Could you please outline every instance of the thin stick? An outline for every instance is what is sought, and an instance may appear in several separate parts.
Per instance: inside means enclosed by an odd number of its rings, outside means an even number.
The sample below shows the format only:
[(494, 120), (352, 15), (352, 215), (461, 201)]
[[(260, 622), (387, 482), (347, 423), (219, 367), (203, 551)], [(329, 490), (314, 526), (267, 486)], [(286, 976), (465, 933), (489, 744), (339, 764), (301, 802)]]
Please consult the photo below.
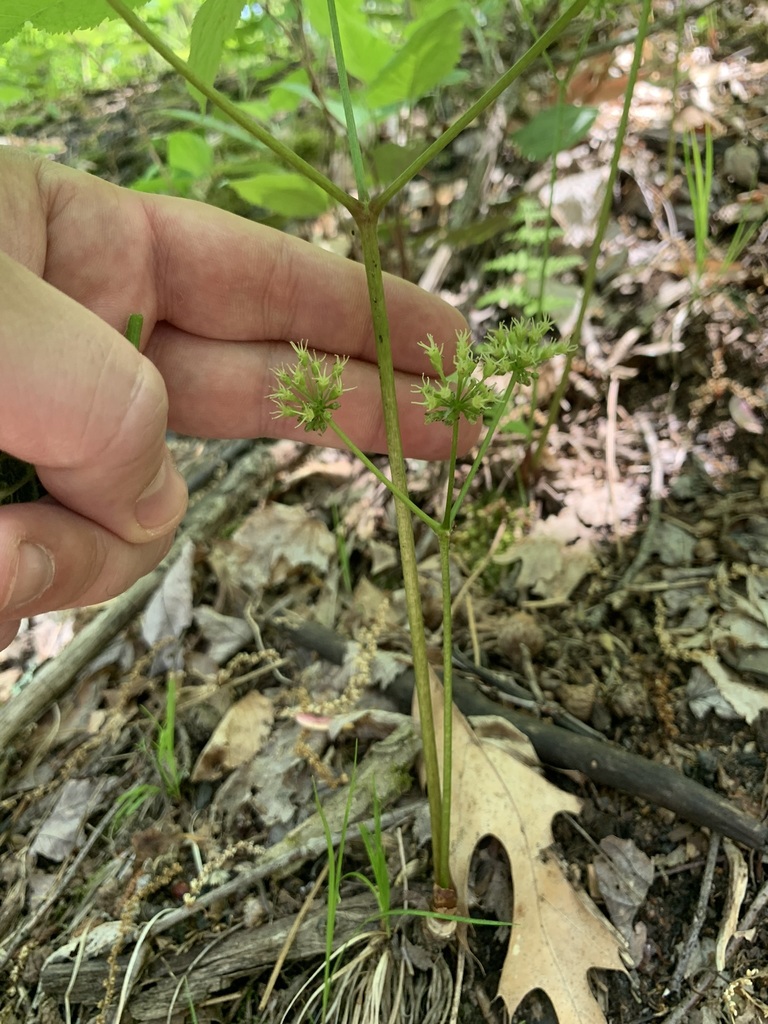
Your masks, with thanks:
[(87, 943), (87, 938), (90, 931), (92, 922), (90, 920), (86, 922), (84, 930), (78, 938), (78, 943), (76, 959), (73, 965), (72, 973), (64, 995), (65, 1011), (65, 1024), (72, 1024), (72, 1016), (71, 997), (75, 982), (80, 970)]
[(321, 887), (328, 876), (329, 866), (326, 862), (296, 917), (286, 937), (269, 978), (257, 1010), (262, 1013), (266, 1010), (267, 1004), (298, 931), (306, 917)]
[(574, 344), (571, 353), (567, 356), (560, 381), (551, 399), (547, 420), (536, 447), (533, 459), (534, 467), (538, 468), (549, 433), (559, 413), (561, 403), (569, 381), (574, 355), (581, 347), (581, 337), (589, 303), (592, 297), (597, 277), (597, 265), (602, 243), (609, 223), (613, 204), (613, 189), (617, 179), (623, 142), (626, 136), (632, 98), (639, 75), (652, 7), (651, 0), (643, 0), (642, 12), (636, 32), (633, 62), (630, 70), (622, 113), (618, 128), (602, 205), (599, 214), (597, 228), (585, 275), (581, 302), (576, 323), (571, 334), (571, 340)]
[(616, 441), (618, 398), (620, 378), (615, 372), (611, 374), (608, 391), (606, 413), (607, 419), (605, 449), (606, 475), (607, 481), (610, 512), (618, 557), (623, 561), (624, 552), (619, 519), (617, 512), (616, 491), (619, 480), (619, 475), (616, 457)]
[(711, 836), (698, 899), (693, 918), (675, 969), (669, 984), (669, 989), (674, 992), (679, 992), (691, 957), (698, 942), (709, 902), (720, 845), (720, 836), (717, 832)]

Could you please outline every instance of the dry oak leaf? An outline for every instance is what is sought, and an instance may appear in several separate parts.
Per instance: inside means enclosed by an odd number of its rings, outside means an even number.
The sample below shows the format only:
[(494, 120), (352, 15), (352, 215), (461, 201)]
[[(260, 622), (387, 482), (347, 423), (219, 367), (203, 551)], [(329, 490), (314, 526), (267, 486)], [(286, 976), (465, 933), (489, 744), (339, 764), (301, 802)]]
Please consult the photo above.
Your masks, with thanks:
[(223, 716), (200, 755), (191, 776), (193, 782), (216, 781), (251, 759), (259, 752), (269, 738), (274, 720), (274, 709), (271, 699), (256, 691), (252, 691), (235, 703)]
[[(459, 915), (468, 914), (468, 873), (473, 852), (481, 838), (492, 834), (503, 844), (510, 862), (514, 893), (513, 928), (498, 991), (510, 1015), (530, 990), (543, 988), (550, 1000), (561, 1024), (605, 1024), (605, 1019), (588, 985), (587, 972), (595, 967), (624, 971), (619, 952), (622, 940), (602, 915), (567, 882), (554, 856), (546, 852), (553, 842), (551, 819), (560, 812), (579, 813), (581, 802), (550, 784), (534, 766), (538, 763), (532, 747), (523, 735), (499, 717), (479, 721), (476, 731), (454, 706), (450, 868), (457, 894)], [(439, 759), (442, 765), (443, 695), (438, 677), (431, 671), (432, 700)]]

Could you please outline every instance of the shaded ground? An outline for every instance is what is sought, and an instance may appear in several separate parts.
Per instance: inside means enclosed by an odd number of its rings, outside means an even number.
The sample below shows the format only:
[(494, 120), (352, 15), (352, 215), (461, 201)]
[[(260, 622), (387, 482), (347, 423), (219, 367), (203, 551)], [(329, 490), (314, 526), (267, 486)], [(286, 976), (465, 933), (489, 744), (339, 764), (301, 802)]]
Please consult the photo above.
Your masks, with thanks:
[[(749, 32), (685, 63), (682, 110), (717, 135), (711, 223), (720, 233), (697, 274), (680, 134), (669, 142), (670, 84), (651, 59), (635, 106), (597, 290), (557, 424), (538, 470), (514, 429), (495, 441), (457, 537), (455, 644), (465, 659), (466, 693), (481, 692), (520, 715), (675, 770), (753, 820), (753, 844), (705, 800), (687, 817), (670, 809), (671, 793), (631, 761), (622, 787), (604, 785), (588, 756), (575, 772), (547, 776), (583, 801), (582, 814), (555, 819), (556, 852), (571, 882), (595, 898), (630, 943), (629, 974), (599, 974), (592, 986), (610, 1024), (653, 1020), (757, 1022), (768, 1015), (763, 819), (768, 741), (768, 450), (765, 437), (768, 356), (765, 103), (768, 64)], [(103, 636), (103, 654), (66, 686), (67, 696), (6, 752), (0, 821), (0, 960), (5, 963), (1, 1021), (96, 1020), (105, 985), (124, 1020), (318, 1020), (318, 1007), (290, 1002), (324, 956), (325, 887), (308, 906), (307, 895), (329, 859), (312, 792), (315, 781), (334, 830), (333, 796), (358, 764), (371, 763), (387, 818), (382, 841), (393, 884), (392, 905), (426, 908), (430, 900), (425, 806), (409, 774), (415, 752), (403, 738), (376, 763), (378, 744), (410, 711), (407, 676), (374, 685), (408, 665), (391, 502), (345, 454), (279, 448), (255, 496), (252, 483), (229, 491), (230, 523), (199, 528), (141, 619)], [(520, 194), (537, 195), (549, 181), (511, 147), (507, 135), (534, 100), (522, 94), (492, 149), (478, 191), (472, 186), (477, 150), (457, 146), (450, 162), (410, 195), (390, 227), (389, 266), (428, 281), (465, 310), (476, 333), (519, 307), (481, 301), (492, 287), (532, 288), (530, 271), (482, 271), (483, 261), (533, 244), (506, 238)], [(103, 96), (54, 125), (34, 125), (34, 139), (72, 162), (128, 183), (143, 170), (141, 140), (155, 131), (174, 86), (155, 92)], [(619, 86), (592, 63), (571, 90), (601, 110), (588, 140), (560, 158), (555, 216), (563, 233), (555, 254), (586, 254), (617, 119)], [(368, 939), (369, 956), (397, 983), (415, 1021), (437, 1020), (457, 960), (452, 947), (436, 951), (414, 917), (401, 922), (392, 941)], [(510, 931), (478, 927), (472, 937), (460, 1021), (504, 1020), (496, 995)], [(23, 673), (60, 650), (90, 616), (39, 620), (0, 663), (0, 684), (23, 700)], [(509, 921), (516, 901), (499, 841), (489, 836), (475, 856), (471, 887), (474, 916)], [(236, 458), (225, 446), (178, 441), (179, 461), (192, 475), (213, 458), (216, 470), (194, 499), (202, 514)], [(364, 884), (345, 882), (336, 939), (352, 936), (376, 908)], [(439, 627), (438, 564), (427, 536), (419, 538), (428, 626)], [(547, 276), (547, 289), (563, 299), (552, 315), (565, 332), (583, 274), (572, 269)], [(365, 630), (380, 661), (361, 680), (334, 645)], [(443, 485), (440, 466), (413, 464), (414, 494), (430, 512)], [(749, 210), (757, 226), (743, 251), (727, 259), (734, 209)], [(178, 671), (173, 756), (163, 753), (160, 724), (168, 717), (168, 673)], [(560, 367), (543, 373), (533, 414), (541, 428)], [(311, 237), (345, 238), (349, 225), (329, 217), (320, 225), (289, 226)], [(344, 870), (369, 871), (363, 843), (350, 839)], [(546, 1002), (534, 997), (513, 1019), (551, 1020)], [(450, 236), (453, 209), (469, 193), (462, 236)], [(288, 959), (270, 996), (264, 987), (282, 946)], [(758, 158), (743, 172), (733, 149), (746, 141)], [(521, 395), (510, 423), (531, 415), (531, 395)], [(499, 233), (478, 242), (479, 228), (501, 214)], [(368, 791), (358, 783), (359, 815), (371, 818)], [(292, 938), (287, 930), (304, 906), (307, 915)], [(221, 734), (222, 718), (236, 704), (236, 718)], [(20, 125), (15, 143), (29, 146), (29, 131)]]

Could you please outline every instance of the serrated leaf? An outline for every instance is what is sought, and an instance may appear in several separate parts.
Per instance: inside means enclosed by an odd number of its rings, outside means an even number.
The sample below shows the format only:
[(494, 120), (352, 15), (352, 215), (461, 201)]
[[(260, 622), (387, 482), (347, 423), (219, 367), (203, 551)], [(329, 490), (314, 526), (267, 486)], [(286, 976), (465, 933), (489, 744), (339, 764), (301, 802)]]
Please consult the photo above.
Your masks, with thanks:
[(183, 172), (196, 180), (204, 178), (210, 174), (213, 166), (214, 158), (212, 149), (205, 139), (195, 133), (182, 130), (170, 133), (167, 139), (167, 160), (171, 170)]
[(316, 185), (296, 173), (269, 173), (229, 182), (230, 187), (244, 200), (279, 214), (300, 219), (318, 216), (327, 209), (329, 200), (326, 194)]
[[(194, 18), (190, 36), (189, 66), (207, 85), (212, 86), (220, 63), (224, 43), (233, 33), (238, 23), (243, 6), (243, 0), (205, 0)], [(205, 113), (206, 99), (195, 87), (188, 86), (190, 93), (199, 104), (201, 113)]]
[(512, 139), (523, 155), (530, 160), (544, 160), (561, 151), (569, 149), (585, 138), (597, 115), (599, 108), (586, 106), (578, 107), (572, 105), (562, 104), (542, 110), (525, 126), (512, 134)]
[(420, 26), (384, 68), (369, 88), (367, 98), (371, 106), (380, 107), (396, 103), (413, 102), (425, 95), (449, 75), (457, 65), (461, 52), (461, 41), (463, 22), (461, 14), (455, 11), (449, 11)]
[[(108, 19), (116, 19), (116, 15), (104, 0), (3, 0), (0, 4), (0, 43), (4, 43), (18, 34), (28, 21), (36, 28), (53, 33), (67, 32), (95, 27)], [(148, 0), (126, 0), (127, 6), (134, 9), (144, 5)]]

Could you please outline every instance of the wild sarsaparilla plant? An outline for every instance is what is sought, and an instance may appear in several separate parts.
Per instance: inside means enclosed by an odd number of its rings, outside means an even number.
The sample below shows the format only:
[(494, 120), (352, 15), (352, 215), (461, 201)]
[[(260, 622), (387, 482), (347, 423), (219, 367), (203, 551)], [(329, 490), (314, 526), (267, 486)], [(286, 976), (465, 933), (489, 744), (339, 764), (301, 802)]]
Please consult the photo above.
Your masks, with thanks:
[[(355, 182), (355, 191), (345, 191), (212, 85), (223, 47), (243, 13), (243, 0), (205, 0), (193, 21), (189, 61), (182, 60), (134, 12), (124, 0), (77, 0), (78, 24), (97, 23), (108, 6), (184, 78), (204, 109), (207, 102), (225, 116), (227, 128), (236, 125), (290, 169), (292, 186), (301, 181), (315, 195), (321, 191), (348, 211), (357, 227), (367, 279), (390, 467), (387, 477), (347, 438), (334, 419), (344, 387), (342, 362), (327, 363), (311, 351), (312, 338), (296, 345), (294, 364), (276, 369), (274, 397), (278, 414), (295, 417), (309, 429), (334, 431), (393, 492), (420, 716), (433, 838), (435, 883), (441, 909), (452, 905), (449, 863), (451, 756), (451, 714), (445, 714), (444, 759), (441, 782), (431, 704), (426, 639), (419, 589), (413, 525), (416, 516), (435, 532), (439, 543), (443, 584), (443, 671), (446, 704), (451, 702), (451, 601), (449, 579), (451, 529), (514, 388), (533, 380), (541, 363), (567, 346), (546, 342), (548, 321), (521, 320), (491, 332), (480, 346), (474, 347), (467, 332), (455, 339), (455, 356), (446, 362), (442, 353), (447, 339), (423, 338), (430, 371), (414, 397), (430, 420), (441, 420), (453, 430), (453, 442), (443, 514), (439, 519), (428, 515), (410, 499), (397, 410), (394, 373), (378, 236), (380, 216), (399, 192), (540, 57), (590, 1), (575, 0), (488, 90), (388, 183), (372, 192), (356, 123), (363, 104), (408, 107), (452, 73), (459, 58), (462, 21), (470, 7), (441, 8), (431, 24), (421, 12), (422, 23), (403, 35), (403, 48), (389, 55), (378, 45), (362, 60), (359, 47), (369, 44), (365, 32), (366, 5), (327, 0), (327, 24), (338, 76), (340, 102), (335, 108), (344, 125)], [(487, 422), (487, 433), (458, 494), (454, 483), (459, 425), (462, 418)], [(364, 80), (370, 66), (379, 70), (367, 93), (353, 97), (346, 61), (356, 78)], [(48, 28), (52, 16), (43, 3), (38, 22)], [(320, 24), (320, 0), (306, 0)], [(501, 395), (491, 385), (491, 378), (507, 380)], [(64, 14), (53, 19), (60, 31)], [(345, 36), (355, 42), (345, 51)]]
[[(426, 637), (419, 588), (413, 524), (414, 515), (435, 531), (439, 544), (443, 587), (443, 682), (447, 707), (451, 702), (451, 597), (449, 576), (451, 529), (513, 389), (532, 380), (542, 362), (567, 349), (563, 344), (545, 343), (549, 321), (517, 321), (491, 332), (476, 350), (465, 331), (458, 336), (451, 365), (444, 365), (442, 339), (424, 338), (424, 347), (433, 373), (422, 384), (415, 399), (424, 406), (426, 419), (448, 423), (454, 433), (444, 511), (440, 520), (429, 516), (410, 499), (397, 410), (394, 373), (377, 228), (382, 211), (404, 186), (472, 122), (553, 43), (589, 0), (576, 0), (505, 74), (400, 174), (376, 194), (371, 193), (358, 133), (336, 1), (328, 0), (328, 14), (352, 166), (355, 174), (356, 196), (346, 192), (297, 155), (212, 86), (215, 68), (208, 57), (206, 74), (176, 57), (121, 0), (104, 0), (120, 15), (203, 96), (291, 167), (308, 178), (349, 211), (358, 228), (366, 274), (375, 339), (391, 476), (386, 477), (338, 426), (333, 417), (343, 395), (343, 359), (329, 363), (311, 351), (311, 338), (295, 346), (296, 360), (292, 365), (275, 369), (276, 385), (273, 397), (279, 415), (294, 417), (309, 430), (332, 430), (393, 493), (418, 700), (432, 828), (435, 885), (441, 907), (452, 905), (449, 860), (451, 789), (451, 714), (445, 714), (444, 762), (440, 773), (430, 695)], [(486, 434), (458, 495), (454, 485), (460, 419), (475, 421), (482, 417), (489, 423)], [(200, 12), (219, 8), (224, 17), (233, 12), (232, 0), (207, 0)], [(489, 380), (503, 376), (508, 382), (502, 395), (497, 394)]]

